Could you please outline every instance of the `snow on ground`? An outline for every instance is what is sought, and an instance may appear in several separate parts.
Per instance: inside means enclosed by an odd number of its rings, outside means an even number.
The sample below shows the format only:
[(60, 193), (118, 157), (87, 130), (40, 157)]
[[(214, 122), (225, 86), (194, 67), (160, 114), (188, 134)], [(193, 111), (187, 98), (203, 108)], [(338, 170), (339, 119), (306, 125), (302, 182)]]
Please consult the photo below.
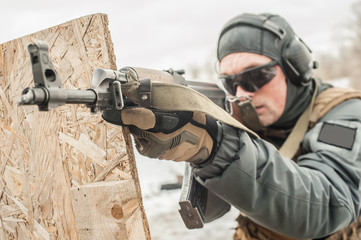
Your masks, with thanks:
[(147, 158), (140, 155), (135, 150), (135, 154), (145, 210), (149, 223), (152, 240), (176, 240), (180, 239), (185, 240), (223, 240), (232, 239), (238, 213), (236, 209), (232, 208), (231, 211), (222, 217), (210, 223), (208, 223), (201, 229), (190, 230), (186, 228), (182, 220), (178, 211), (180, 208), (178, 204), (180, 193), (180, 189), (170, 190), (160, 190), (162, 184), (173, 183), (177, 183), (177, 176), (183, 175), (184, 164)]

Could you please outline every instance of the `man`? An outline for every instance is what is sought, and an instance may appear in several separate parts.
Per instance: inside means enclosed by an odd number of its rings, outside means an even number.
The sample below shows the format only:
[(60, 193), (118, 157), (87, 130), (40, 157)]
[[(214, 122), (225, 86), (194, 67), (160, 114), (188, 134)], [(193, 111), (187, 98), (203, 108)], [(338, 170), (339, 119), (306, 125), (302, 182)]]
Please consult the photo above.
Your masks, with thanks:
[[(126, 109), (121, 112), (120, 124), (129, 125), (139, 151), (147, 156), (178, 161), (187, 161), (191, 163), (197, 180), (210, 191), (241, 211), (240, 223), (235, 238), (244, 239), (264, 239), (325, 238), (357, 221), (361, 206), (361, 150), (361, 95), (355, 91), (339, 91), (313, 77), (312, 70), (314, 66), (309, 49), (297, 36), (287, 22), (281, 16), (269, 14), (243, 14), (230, 20), (222, 29), (219, 37), (217, 53), (221, 75), (225, 89), (232, 95), (233, 109), (233, 116), (258, 133), (262, 138), (258, 138), (245, 128), (238, 128), (218, 121), (204, 113), (196, 112), (163, 111), (138, 107)], [(257, 114), (243, 114), (244, 106), (249, 106), (250, 102)]]

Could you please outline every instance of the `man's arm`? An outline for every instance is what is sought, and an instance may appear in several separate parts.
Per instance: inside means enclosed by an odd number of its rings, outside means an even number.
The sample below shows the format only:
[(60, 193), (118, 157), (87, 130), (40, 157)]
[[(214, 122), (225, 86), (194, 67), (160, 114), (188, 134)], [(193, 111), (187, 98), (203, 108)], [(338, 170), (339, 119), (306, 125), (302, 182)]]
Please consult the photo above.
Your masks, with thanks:
[[(270, 229), (296, 238), (319, 237), (326, 236), (348, 225), (359, 217), (360, 204), (361, 146), (361, 115), (354, 110), (361, 109), (361, 100), (349, 100), (330, 111), (317, 125), (306, 134), (302, 147), (306, 154), (300, 156), (297, 164), (289, 159), (282, 158), (278, 151), (270, 144), (263, 140), (257, 139), (250, 139), (245, 132), (223, 125), (221, 130), (223, 137), (217, 153), (213, 159), (205, 164), (196, 167), (195, 171), (199, 182), (229, 203), (236, 207), (257, 223)], [(322, 130), (323, 120), (350, 129), (355, 133), (351, 150), (318, 140)]]

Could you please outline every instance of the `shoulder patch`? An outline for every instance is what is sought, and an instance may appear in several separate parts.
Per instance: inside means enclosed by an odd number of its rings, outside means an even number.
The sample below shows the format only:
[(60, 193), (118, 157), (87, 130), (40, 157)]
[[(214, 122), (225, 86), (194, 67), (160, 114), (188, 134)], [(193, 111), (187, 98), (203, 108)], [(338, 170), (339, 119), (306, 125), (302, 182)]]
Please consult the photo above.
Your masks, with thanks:
[(324, 143), (339, 147), (350, 150), (352, 149), (355, 139), (356, 132), (357, 128), (352, 128), (336, 124), (328, 123), (329, 122), (324, 122), (320, 131), (320, 133), (317, 140)]

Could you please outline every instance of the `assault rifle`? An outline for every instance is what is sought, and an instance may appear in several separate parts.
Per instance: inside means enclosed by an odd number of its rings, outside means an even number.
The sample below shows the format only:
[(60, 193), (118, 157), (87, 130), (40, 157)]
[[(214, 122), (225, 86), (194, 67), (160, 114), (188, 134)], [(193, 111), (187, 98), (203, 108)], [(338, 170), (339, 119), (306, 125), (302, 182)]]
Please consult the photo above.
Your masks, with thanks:
[(171, 69), (164, 71), (128, 67), (123, 68), (118, 71), (107, 69), (95, 69), (92, 76), (91, 87), (85, 90), (80, 90), (66, 89), (62, 88), (62, 82), (50, 58), (48, 50), (48, 43), (39, 40), (38, 44), (29, 44), (28, 49), (30, 56), (35, 86), (26, 88), (23, 90), (19, 105), (38, 105), (40, 111), (47, 111), (58, 107), (65, 104), (84, 104), (90, 108), (91, 113), (97, 113), (112, 109), (120, 110), (127, 106), (136, 104), (143, 105), (149, 105), (151, 100), (150, 92), (145, 89), (149, 83), (149, 80), (172, 83), (188, 86), (197, 91), (204, 94), (218, 105), (223, 107), (225, 100), (225, 94), (216, 84), (191, 81), (187, 81), (181, 76), (185, 72), (182, 70), (175, 71)]
[[(37, 105), (40, 111), (47, 111), (58, 107), (65, 104), (84, 104), (89, 108), (91, 113), (102, 113), (103, 111), (112, 109), (121, 110), (128, 106), (134, 106), (138, 105), (146, 107), (152, 107), (152, 99), (158, 97), (152, 95), (152, 84), (158, 82), (176, 84), (189, 87), (205, 95), (215, 103), (223, 108), (225, 103), (225, 93), (215, 84), (190, 81), (186, 81), (182, 76), (185, 71), (175, 71), (171, 69), (164, 71), (160, 71), (147, 69), (126, 67), (118, 71), (107, 69), (95, 69), (92, 76), (90, 89), (82, 90), (66, 89), (62, 88), (62, 82), (60, 77), (55, 69), (48, 52), (48, 43), (41, 41), (36, 44), (30, 44), (28, 47), (32, 68), (35, 86), (31, 87), (25, 88), (22, 93), (19, 105)], [(207, 206), (207, 199), (212, 193), (209, 192), (196, 181), (192, 175), (191, 168), (187, 166), (182, 188), (180, 203), (181, 209), (179, 210), (185, 224), (189, 228), (199, 228), (203, 227), (203, 222), (207, 222), (213, 220), (216, 216), (206, 217), (205, 213)], [(219, 209), (219, 202), (212, 201), (212, 204), (217, 204)], [(227, 203), (223, 209), (230, 209)]]

